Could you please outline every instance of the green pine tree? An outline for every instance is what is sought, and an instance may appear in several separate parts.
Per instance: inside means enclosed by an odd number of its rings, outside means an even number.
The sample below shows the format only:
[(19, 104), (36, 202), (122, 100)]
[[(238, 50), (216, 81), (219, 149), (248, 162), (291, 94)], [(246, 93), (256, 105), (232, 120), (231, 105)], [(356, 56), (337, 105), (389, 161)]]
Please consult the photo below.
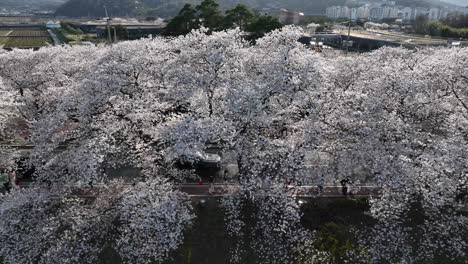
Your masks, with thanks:
[(163, 34), (167, 36), (175, 36), (186, 35), (194, 29), (198, 28), (196, 13), (195, 8), (194, 10), (190, 4), (185, 4), (183, 8), (180, 10), (179, 14), (175, 17), (169, 22), (164, 30)]
[(210, 32), (215, 31), (222, 30), (225, 17), (219, 7), (219, 4), (212, 0), (205, 0), (195, 7), (198, 12), (198, 18), (199, 22), (203, 27), (208, 28)]
[(254, 18), (254, 14), (243, 4), (238, 4), (237, 6), (233, 8), (226, 11), (226, 16), (225, 20), (226, 28), (231, 28), (238, 27), (242, 30), (244, 30), (246, 25), (251, 22)]

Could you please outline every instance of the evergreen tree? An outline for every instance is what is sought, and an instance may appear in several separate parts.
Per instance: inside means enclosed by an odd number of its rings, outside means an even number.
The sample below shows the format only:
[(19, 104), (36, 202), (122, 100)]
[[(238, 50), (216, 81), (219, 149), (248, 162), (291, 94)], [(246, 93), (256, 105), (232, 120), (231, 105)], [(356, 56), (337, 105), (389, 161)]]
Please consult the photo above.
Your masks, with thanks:
[(250, 35), (245, 38), (248, 40), (254, 42), (258, 39), (264, 36), (269, 32), (283, 27), (283, 24), (279, 22), (276, 18), (269, 16), (265, 16), (261, 15), (263, 16), (258, 16), (250, 23), (246, 25), (245, 30)]
[(237, 27), (238, 27), (242, 30), (244, 30), (245, 26), (254, 19), (254, 14), (243, 4), (239, 4), (234, 8), (230, 9), (226, 11), (226, 24), (228, 28)]
[(164, 35), (169, 36), (187, 35), (192, 29), (197, 29), (201, 26), (208, 28), (209, 33), (216, 31), (224, 30), (239, 27), (240, 29), (249, 33), (247, 39), (254, 42), (257, 39), (262, 37), (267, 33), (273, 30), (281, 28), (283, 26), (277, 19), (270, 16), (261, 16), (253, 14), (245, 5), (240, 4), (233, 8), (226, 11), (226, 15), (223, 14), (218, 5), (214, 0), (205, 0), (193, 9), (189, 3), (185, 5), (176, 17), (175, 17), (169, 22), (164, 31)]
[(205, 0), (195, 7), (198, 13), (198, 18), (200, 25), (204, 26), (212, 31), (217, 31), (221, 29), (225, 18), (222, 12), (219, 7), (219, 4), (212, 0)]
[(197, 18), (196, 16), (196, 12), (190, 4), (186, 4), (180, 11), (178, 15), (171, 20), (167, 25), (165, 29), (163, 34), (167, 36), (175, 36), (184, 35), (188, 34), (191, 30), (198, 28)]

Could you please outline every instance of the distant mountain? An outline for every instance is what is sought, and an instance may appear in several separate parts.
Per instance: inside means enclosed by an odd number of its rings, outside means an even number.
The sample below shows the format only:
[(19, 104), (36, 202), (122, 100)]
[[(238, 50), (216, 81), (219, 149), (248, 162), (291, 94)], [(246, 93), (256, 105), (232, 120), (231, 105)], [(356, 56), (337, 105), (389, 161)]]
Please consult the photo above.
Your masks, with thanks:
[(70, 0), (64, 4), (57, 9), (56, 15), (60, 16), (79, 17), (104, 17), (106, 13), (104, 8), (106, 7), (109, 15), (114, 17), (119, 16), (125, 16), (133, 14), (137, 10), (139, 6), (138, 1), (132, 0)]
[[(202, 0), (70, 0), (57, 10), (56, 14), (60, 16), (81, 17), (100, 17), (105, 16), (105, 11), (104, 7), (106, 5), (109, 15), (114, 16), (140, 15), (143, 16), (156, 16), (166, 18), (176, 15), (181, 8), (185, 3), (198, 4)], [(270, 8), (274, 9), (285, 8), (291, 8), (300, 10), (305, 13), (314, 14), (324, 14), (327, 7), (335, 5), (354, 5), (358, 4), (359, 0), (217, 0), (222, 8), (230, 8), (240, 3), (244, 3), (252, 8)], [(395, 0), (398, 4), (406, 6), (420, 6), (424, 7), (446, 5), (447, 3), (437, 0)], [(447, 0), (455, 3), (468, 0)], [(367, 0), (373, 2), (380, 2), (380, 0)]]
[(22, 8), (26, 8), (32, 10), (36, 10), (47, 9), (54, 10), (67, 1), (68, 0), (1, 0), (0, 3), (0, 8), (13, 8), (17, 9)]

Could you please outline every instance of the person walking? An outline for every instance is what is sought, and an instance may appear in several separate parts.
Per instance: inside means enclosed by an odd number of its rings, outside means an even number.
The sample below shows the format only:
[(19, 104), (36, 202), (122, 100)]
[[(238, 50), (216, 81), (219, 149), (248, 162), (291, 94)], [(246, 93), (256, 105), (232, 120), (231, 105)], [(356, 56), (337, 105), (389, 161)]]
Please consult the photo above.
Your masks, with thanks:
[(3, 182), (3, 185), (7, 193), (8, 192), (9, 192), (11, 188), (10, 185), (10, 181), (9, 176), (7, 172), (8, 171), (4, 171), (4, 172), (0, 174), (0, 181)]
[(320, 174), (318, 178), (317, 190), (317, 194), (320, 195), (324, 192), (325, 179), (323, 175), (324, 174)]
[(215, 176), (211, 175), (209, 177), (209, 194), (214, 194), (215, 189), (214, 188), (214, 177)]
[(7, 189), (8, 193), (12, 188), (19, 188), (18, 186), (17, 175), (15, 170), (13, 169), (11, 169), (9, 173), (9, 189)]
[(348, 186), (351, 182), (351, 180), (349, 176), (345, 178), (340, 181), (340, 183), (342, 187), (342, 194), (345, 196), (349, 195), (348, 194)]

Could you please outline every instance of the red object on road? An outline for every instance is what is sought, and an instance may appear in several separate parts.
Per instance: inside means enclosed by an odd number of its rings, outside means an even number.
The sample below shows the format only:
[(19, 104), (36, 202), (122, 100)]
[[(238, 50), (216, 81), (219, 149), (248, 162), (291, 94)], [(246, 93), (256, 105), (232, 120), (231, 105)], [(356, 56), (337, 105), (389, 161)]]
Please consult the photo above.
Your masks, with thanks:
[(289, 180), (287, 180), (285, 184), (288, 185), (290, 185), (291, 181)]
[(204, 185), (203, 181), (199, 181), (198, 184), (199, 185)]

